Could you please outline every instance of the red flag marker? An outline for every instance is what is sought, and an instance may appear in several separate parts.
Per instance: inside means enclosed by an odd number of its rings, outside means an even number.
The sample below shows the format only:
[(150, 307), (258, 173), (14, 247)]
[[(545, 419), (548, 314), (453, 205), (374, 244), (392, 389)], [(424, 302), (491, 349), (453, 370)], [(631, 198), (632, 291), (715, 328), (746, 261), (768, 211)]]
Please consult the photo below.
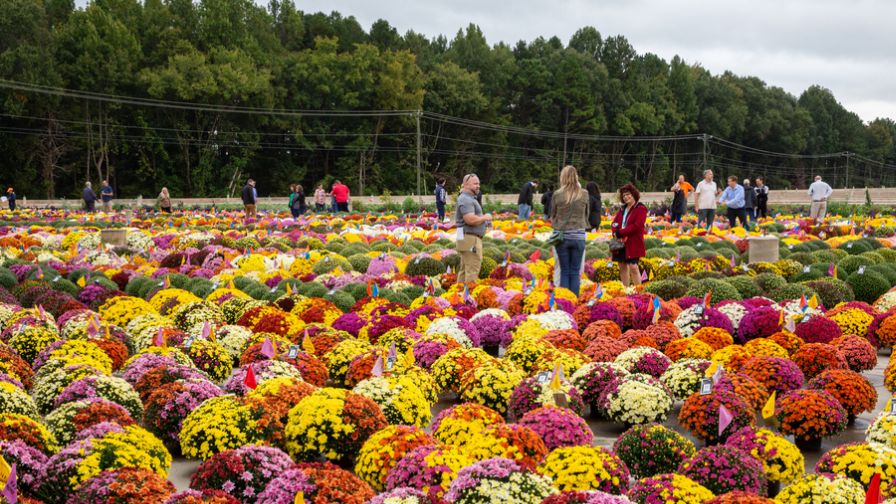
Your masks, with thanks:
[(249, 388), (254, 390), (257, 386), (257, 382), (253, 368), (249, 365), (246, 375), (244, 379), (244, 384)]

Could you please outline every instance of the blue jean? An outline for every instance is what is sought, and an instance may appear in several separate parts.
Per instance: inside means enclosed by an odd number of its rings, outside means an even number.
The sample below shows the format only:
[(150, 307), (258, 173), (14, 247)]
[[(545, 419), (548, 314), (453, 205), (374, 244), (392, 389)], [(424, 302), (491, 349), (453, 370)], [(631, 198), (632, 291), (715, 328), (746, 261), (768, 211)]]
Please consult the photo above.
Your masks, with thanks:
[(440, 221), (444, 220), (445, 214), (446, 205), (445, 202), (438, 202), (437, 200), (436, 204), (438, 217), (439, 221)]
[(572, 240), (564, 239), (556, 248), (559, 262), (560, 272), (560, 286), (568, 289), (578, 296), (579, 294), (581, 278), (581, 271), (580, 271), (585, 249), (585, 240)]
[(528, 219), (532, 209), (531, 205), (525, 204), (518, 204), (518, 211), (519, 219), (524, 220)]

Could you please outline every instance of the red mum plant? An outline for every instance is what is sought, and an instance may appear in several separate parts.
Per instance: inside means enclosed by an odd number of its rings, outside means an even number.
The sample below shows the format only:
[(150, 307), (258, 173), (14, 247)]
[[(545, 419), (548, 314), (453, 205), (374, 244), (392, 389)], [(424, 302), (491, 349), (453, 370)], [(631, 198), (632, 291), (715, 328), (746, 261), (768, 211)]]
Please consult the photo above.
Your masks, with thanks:
[(834, 346), (822, 343), (807, 343), (798, 350), (791, 358), (804, 374), (807, 379), (813, 378), (822, 372), (829, 369), (848, 369), (849, 367), (844, 355)]
[(572, 349), (581, 352), (585, 349), (587, 341), (581, 336), (577, 330), (571, 329), (564, 330), (551, 330), (542, 338), (558, 348), (563, 348)]
[(875, 348), (867, 339), (857, 336), (842, 336), (830, 342), (844, 355), (850, 370), (858, 372), (874, 369), (877, 363), (877, 352)]
[[(680, 424), (695, 436), (704, 439), (708, 443), (723, 441), (731, 434), (746, 426), (754, 426), (755, 412), (748, 402), (735, 393), (722, 390), (716, 390), (709, 394), (703, 395), (696, 393), (690, 396), (684, 401), (678, 417)], [(724, 406), (732, 415), (732, 420), (720, 435), (719, 428), (720, 406)]]
[(875, 387), (863, 376), (853, 371), (841, 369), (832, 369), (821, 373), (808, 382), (807, 389), (822, 390), (831, 394), (843, 407), (852, 419), (865, 411), (873, 411), (876, 405), (878, 396)]
[(786, 435), (792, 435), (799, 441), (807, 441), (836, 435), (843, 431), (847, 424), (847, 413), (836, 398), (826, 391), (818, 390), (792, 390), (778, 397), (776, 404), (775, 413), (780, 425), (780, 431)]
[(588, 324), (582, 334), (585, 339), (591, 341), (599, 337), (603, 337), (613, 339), (617, 339), (621, 336), (622, 332), (619, 326), (615, 322), (608, 320), (598, 320)]
[(621, 354), (630, 348), (629, 344), (622, 340), (603, 336), (598, 336), (591, 341), (584, 350), (583, 353), (593, 361), (598, 362), (612, 362)]

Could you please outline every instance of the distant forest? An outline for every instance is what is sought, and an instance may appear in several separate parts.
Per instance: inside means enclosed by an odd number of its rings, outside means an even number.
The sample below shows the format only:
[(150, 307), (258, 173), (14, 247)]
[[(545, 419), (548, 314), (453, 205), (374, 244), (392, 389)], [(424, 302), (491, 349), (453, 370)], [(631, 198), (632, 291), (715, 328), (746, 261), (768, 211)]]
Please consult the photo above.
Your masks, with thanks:
[(579, 29), (566, 44), (556, 37), (507, 44), (490, 42), (474, 23), (452, 37), (429, 38), (413, 31), (401, 34), (384, 19), (365, 29), (351, 15), (300, 12), (291, 1), (272, 0), (265, 8), (247, 0), (96, 0), (77, 10), (72, 0), (2, 0), (0, 8), (0, 183), (30, 198), (78, 197), (84, 182), (109, 179), (119, 197), (153, 196), (165, 185), (174, 197), (235, 195), (247, 177), (256, 178), (260, 195), (285, 195), (291, 182), (312, 186), (340, 178), (356, 194), (412, 194), (417, 188), (418, 154), (424, 194), (431, 193), (435, 176), (445, 176), (453, 186), (467, 171), (479, 174), (486, 192), (512, 192), (528, 177), (554, 182), (559, 167), (571, 162), (607, 192), (630, 180), (644, 190), (666, 190), (679, 172), (693, 180), (705, 166), (742, 178), (765, 175), (772, 188), (804, 187), (819, 173), (836, 186), (896, 185), (896, 122), (881, 118), (866, 124), (821, 86), (812, 86), (796, 97), (755, 77), (715, 74), (676, 55), (670, 62), (650, 53), (640, 53), (621, 35), (606, 36), (590, 25)]

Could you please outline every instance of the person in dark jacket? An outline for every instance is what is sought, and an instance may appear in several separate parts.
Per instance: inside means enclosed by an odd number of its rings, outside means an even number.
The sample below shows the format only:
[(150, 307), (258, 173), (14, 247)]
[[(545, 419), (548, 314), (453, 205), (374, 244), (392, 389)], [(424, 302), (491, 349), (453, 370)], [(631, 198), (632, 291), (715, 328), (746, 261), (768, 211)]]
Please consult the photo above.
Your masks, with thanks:
[(296, 219), (307, 211), (306, 198), (304, 191), (303, 186), (299, 184), (294, 184), (292, 190), (289, 201), (291, 216)]
[(12, 211), (16, 210), (16, 195), (12, 187), (8, 187), (6, 194), (7, 200), (9, 206), (9, 210)]
[(767, 217), (768, 211), (768, 207), (769, 189), (767, 185), (765, 185), (763, 177), (756, 177), (755, 181), (756, 183), (754, 190), (756, 194), (756, 218), (763, 218)]
[(95, 212), (95, 203), (97, 199), (97, 196), (93, 190), (90, 182), (86, 182), (85, 186), (83, 190), (82, 196), (85, 203), (86, 210), (89, 212)]
[(602, 216), (602, 203), (600, 190), (596, 182), (591, 181), (586, 184), (586, 189), (589, 195), (589, 209), (588, 222), (591, 229), (599, 229), (600, 227)]
[(532, 209), (534, 192), (538, 185), (538, 180), (527, 181), (522, 187), (518, 199), (518, 210), (519, 208), (518, 216), (520, 220), (524, 220), (528, 219)]
[(446, 180), (442, 178), (437, 180), (434, 194), (437, 210), (438, 218), (439, 222), (444, 221), (447, 198), (447, 192), (444, 186)]
[(630, 183), (620, 188), (619, 193), (623, 206), (616, 215), (612, 224), (612, 231), (615, 238), (623, 242), (623, 248), (613, 254), (613, 261), (618, 262), (620, 269), (620, 279), (625, 287), (641, 284), (641, 277), (639, 267), (639, 259), (646, 256), (644, 237), (646, 229), (645, 225), (648, 212), (646, 206), (639, 202), (640, 194), (635, 186)]
[(541, 198), (541, 203), (544, 209), (544, 216), (546, 220), (550, 218), (551, 208), (551, 204), (553, 193), (552, 186), (546, 186), (546, 189)]
[(673, 198), (670, 210), (670, 223), (680, 223), (683, 217), (687, 212), (687, 201), (690, 192), (694, 190), (694, 187), (686, 181), (684, 175), (679, 175), (677, 182), (670, 188), (673, 193)]
[(744, 179), (743, 184), (745, 196), (745, 202), (746, 218), (748, 224), (755, 220), (756, 217), (755, 210), (757, 206), (757, 195), (754, 187), (751, 186), (749, 179)]
[(241, 195), (245, 210), (246, 218), (252, 218), (256, 217), (257, 192), (255, 187), (256, 183), (253, 179), (248, 179), (247, 184), (243, 187)]

